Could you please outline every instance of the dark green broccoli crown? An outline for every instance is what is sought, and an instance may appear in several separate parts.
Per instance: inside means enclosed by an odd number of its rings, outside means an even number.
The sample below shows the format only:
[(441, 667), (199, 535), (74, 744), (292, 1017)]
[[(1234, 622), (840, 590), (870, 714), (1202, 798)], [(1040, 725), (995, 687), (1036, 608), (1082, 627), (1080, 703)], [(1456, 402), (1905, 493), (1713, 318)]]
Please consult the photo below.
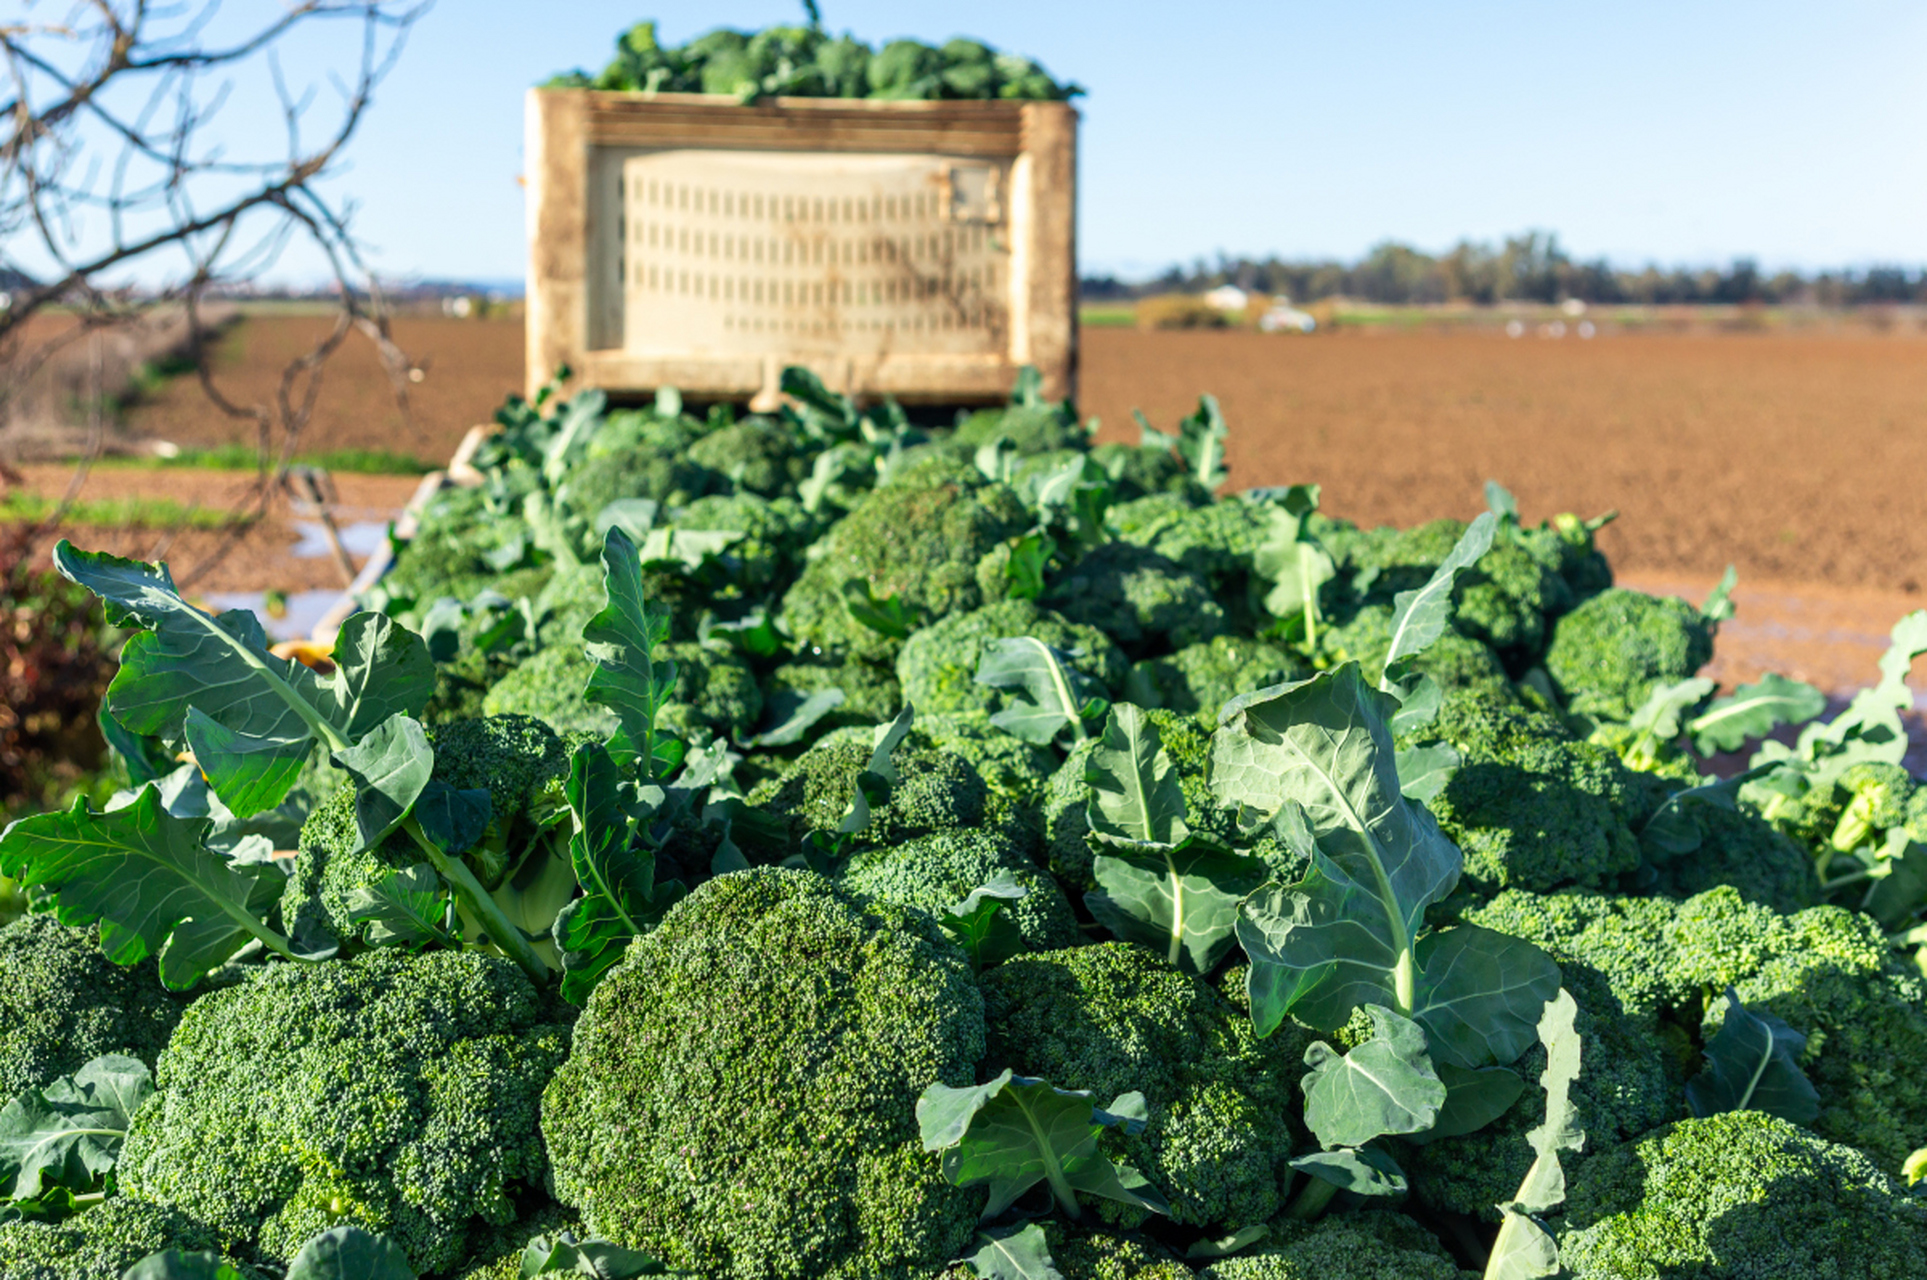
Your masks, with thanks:
[[(1205, 581), (1219, 599), (1243, 594), (1254, 554), (1265, 543), (1272, 529), (1268, 505), (1234, 497), (1196, 506), (1171, 502), (1169, 494), (1132, 504), (1134, 509), (1120, 517), (1118, 524), (1122, 540), (1147, 548)], [(1144, 519), (1155, 510), (1160, 518)]]
[(282, 1263), (314, 1234), (344, 1219), (393, 1238), (423, 1274), (450, 1268), (465, 1255), (469, 1233), (479, 1223), (512, 1221), (517, 1188), (541, 1188), (548, 1169), (538, 1128), (541, 1091), (568, 1051), (569, 1028), (514, 964), (471, 951), (409, 955), (382, 949), (344, 961), (260, 967), (237, 986), (205, 996), (191, 1007), (159, 1063), (157, 1097), (139, 1113), (117, 1170), (123, 1192), (177, 1206), (227, 1236), (253, 1240), (262, 1260)]
[(1560, 1259), (1578, 1280), (1697, 1275), (1765, 1277), (1848, 1276), (1893, 1280), (1927, 1274), (1927, 1209), (1864, 1156), (1765, 1113), (1741, 1111), (1682, 1121), (1586, 1163), (1569, 1184)]
[(1575, 714), (1625, 721), (1644, 703), (1655, 686), (1688, 678), (1712, 659), (1712, 629), (1695, 606), (1675, 598), (1660, 598), (1616, 587), (1592, 597), (1559, 620), (1546, 653), (1545, 668)]
[[(984, 823), (989, 793), (982, 779), (964, 758), (945, 750), (922, 748), (906, 742), (892, 756), (899, 775), (886, 804), (873, 808), (871, 824), (859, 836), (864, 844), (888, 845), (945, 830), (978, 828)], [(872, 731), (855, 727), (830, 734), (799, 757), (782, 775), (758, 785), (748, 796), (749, 805), (783, 827), (790, 852), (812, 831), (834, 831), (849, 803), (859, 775), (867, 769), (872, 752)]]
[(678, 531), (739, 533), (745, 535), (704, 566), (700, 574), (714, 601), (739, 600), (751, 606), (769, 603), (790, 585), (801, 570), (805, 548), (818, 531), (819, 520), (790, 496), (767, 500), (747, 492), (701, 498), (676, 513), (669, 525)]
[(1693, 815), (1701, 830), (1701, 846), (1690, 854), (1671, 860), (1659, 869), (1655, 891), (1684, 899), (1722, 885), (1732, 886), (1743, 898), (1782, 913), (1793, 913), (1816, 904), (1821, 897), (1813, 856), (1780, 832), (1775, 826), (1752, 812), (1727, 810), (1709, 805), (1695, 807)]
[(1918, 974), (1898, 963), (1875, 920), (1840, 907), (1820, 906), (1787, 917), (1745, 900), (1732, 888), (1718, 888), (1683, 903), (1665, 938), (1676, 980), (1715, 992), (1732, 985), (1746, 1005), (1770, 1012), (1809, 1037), (1802, 1067), (1820, 1094), (1822, 1111), (1811, 1127), (1830, 1139), (1863, 1149), (1889, 1171), (1897, 1171), (1927, 1133), (1927, 1078), (1912, 1065), (1927, 1060), (1927, 995)]
[(588, 730), (609, 733), (617, 724), (613, 713), (605, 706), (589, 703), (585, 696), (587, 681), (594, 667), (580, 643), (554, 645), (540, 650), (502, 676), (485, 694), (480, 707), (486, 716), (521, 716), (538, 718), (558, 732)]
[(884, 845), (855, 855), (838, 878), (838, 884), (849, 892), (934, 913), (953, 906), (1001, 872), (1010, 872), (1028, 892), (1026, 896), (1001, 908), (1015, 922), (1031, 951), (1048, 951), (1076, 945), (1083, 940), (1074, 913), (1054, 879), (1037, 871), (1029, 856), (1009, 839), (991, 832), (952, 829), (899, 844)]
[(1260, 1044), (1246, 1019), (1203, 980), (1185, 975), (1142, 948), (1121, 942), (1016, 958), (982, 975), (989, 1039), (987, 1070), (1009, 1069), (1048, 1079), (1061, 1088), (1088, 1089), (1102, 1102), (1127, 1091), (1142, 1091), (1151, 1110), (1147, 1131), (1125, 1142), (1140, 1170), (1171, 1199), (1177, 1221), (1202, 1225), (1258, 1220), (1275, 1214), (1301, 1102), (1294, 1091), (1304, 1039), (1294, 1032)]
[(1037, 807), (1060, 763), (1054, 750), (1024, 741), (991, 724), (985, 712), (925, 715), (919, 705), (910, 742), (946, 751), (965, 759), (980, 776), (993, 797), (1003, 797), (1026, 807)]
[(932, 1274), (964, 1250), (983, 1202), (981, 1192), (951, 1187), (919, 1142), (914, 1101), (931, 1084), (970, 1085), (983, 1050), (982, 1002), (966, 959), (924, 913), (860, 901), (808, 872), (761, 869), (712, 879), (676, 906), (598, 986), (577, 1028), (578, 1047), (545, 1096), (543, 1121), (560, 1198), (579, 1207), (590, 1230), (709, 1277), (908, 1277)]
[(436, 754), (434, 776), (459, 789), (487, 788), (491, 799), (491, 825), (507, 833), (549, 786), (567, 774), (568, 760), (561, 740), (552, 728), (530, 715), (504, 715), (437, 726), (429, 735)]
[(1653, 783), (1633, 774), (1607, 747), (1576, 741), (1551, 717), (1487, 695), (1473, 693), (1450, 696), (1438, 722), (1424, 733), (1452, 744), (1464, 756), (1464, 763), (1430, 805), (1444, 832), (1465, 852), (1465, 884), (1484, 893), (1514, 886), (1542, 890), (1565, 884), (1597, 885), (1639, 867), (1640, 851), (1633, 824), (1643, 821), (1660, 802)]
[[(1099, 445), (1090, 451), (1089, 457), (1111, 478), (1113, 498), (1123, 505), (1145, 497), (1168, 493), (1178, 495), (1189, 505), (1197, 505), (1210, 501), (1212, 497), (1168, 448), (1142, 447), (1113, 442)], [(1112, 507), (1113, 516), (1119, 508)]]
[(1562, 966), (1583, 965), (1604, 974), (1619, 1009), (1630, 1016), (1649, 1017), (1687, 1003), (1698, 992), (1676, 974), (1667, 935), (1678, 914), (1678, 904), (1664, 898), (1625, 897), (1572, 891), (1544, 894), (1510, 889), (1464, 913), (1464, 921), (1533, 942)]
[(920, 713), (998, 712), (1010, 704), (1011, 693), (974, 682), (984, 646), (998, 639), (1030, 636), (1073, 656), (1071, 666), (1098, 680), (1112, 694), (1122, 688), (1129, 666), (1124, 654), (1104, 632), (1093, 625), (1075, 623), (1028, 600), (1014, 599), (990, 604), (969, 612), (945, 616), (914, 632), (904, 643), (895, 665), (904, 696)]
[(876, 598), (895, 596), (914, 614), (933, 619), (976, 608), (984, 599), (977, 572), (979, 560), (1031, 524), (1029, 515), (1008, 487), (987, 482), (968, 464), (937, 457), (901, 473), (869, 495), (851, 514), (835, 524), (817, 545), (819, 552), (784, 598), (784, 614), (794, 633), (813, 644), (872, 660), (893, 658), (901, 643), (866, 627), (851, 616), (846, 605), (846, 584), (866, 585)]
[(0, 929), (0, 1097), (11, 1098), (27, 1089), (40, 1087), (106, 1053), (124, 1053), (153, 1066), (186, 1005), (162, 987), (152, 958), (130, 968), (114, 964), (98, 948), (96, 930), (61, 926), (52, 915), (29, 914)]
[(1071, 621), (1103, 629), (1131, 654), (1143, 656), (1205, 641), (1227, 630), (1224, 610), (1203, 580), (1153, 551), (1124, 542), (1110, 542), (1098, 547), (1055, 578), (1040, 602)]
[(698, 731), (704, 736), (746, 737), (753, 732), (763, 713), (763, 694), (747, 661), (736, 651), (723, 643), (674, 642), (659, 649), (657, 661), (675, 663), (678, 679), (670, 702), (663, 707), (658, 723), (686, 737)]
[(1218, 1261), (1198, 1272), (1198, 1280), (1462, 1280), (1464, 1274), (1436, 1238), (1409, 1217), (1393, 1212), (1366, 1211), (1352, 1214), (1331, 1214), (1311, 1223), (1279, 1220), (1258, 1250)]
[(742, 489), (765, 498), (795, 491), (796, 486), (810, 474), (810, 459), (806, 445), (794, 428), (766, 417), (752, 417), (708, 434), (689, 447), (686, 456), (690, 461), (732, 479)]
[[(57, 1223), (20, 1219), (0, 1224), (0, 1274), (8, 1280), (120, 1280), (125, 1271), (152, 1254), (171, 1249), (221, 1252), (223, 1241), (215, 1231), (172, 1206), (145, 1201), (124, 1193), (112, 1196), (99, 1205)], [(231, 1257), (227, 1261), (247, 1280), (257, 1280), (263, 1274)]]

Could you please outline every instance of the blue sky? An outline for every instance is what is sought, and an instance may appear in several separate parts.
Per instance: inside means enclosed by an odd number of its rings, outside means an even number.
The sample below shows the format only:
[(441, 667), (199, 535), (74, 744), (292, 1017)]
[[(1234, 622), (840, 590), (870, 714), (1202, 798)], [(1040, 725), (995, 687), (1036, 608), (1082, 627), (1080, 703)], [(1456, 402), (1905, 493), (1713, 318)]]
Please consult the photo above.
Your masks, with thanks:
[[(1084, 85), (1080, 246), (1084, 270), (1147, 274), (1171, 262), (1225, 253), (1351, 256), (1388, 237), (1431, 248), (1533, 227), (1556, 230), (1570, 251), (1625, 262), (1712, 263), (1746, 253), (1773, 267), (1927, 261), (1927, 96), (1919, 88), (1927, 53), (1927, 5), (1891, 0), (1577, 4), (1356, 1), (1352, 3), (920, 3), (913, 0), (824, 0), (826, 25), (870, 39), (970, 35), (1031, 56)], [(523, 89), (558, 69), (602, 66), (618, 30), (649, 15), (676, 41), (723, 23), (744, 28), (795, 20), (801, 6), (786, 0), (544, 0), (442, 0), (418, 27), (353, 149), (353, 167), (339, 185), (358, 201), (357, 224), (384, 275), (512, 279), (522, 273), (521, 118)], [(287, 60), (291, 79), (315, 78), (332, 44), (318, 40)], [(224, 123), (238, 134), (280, 127), (266, 113), (248, 112)]]

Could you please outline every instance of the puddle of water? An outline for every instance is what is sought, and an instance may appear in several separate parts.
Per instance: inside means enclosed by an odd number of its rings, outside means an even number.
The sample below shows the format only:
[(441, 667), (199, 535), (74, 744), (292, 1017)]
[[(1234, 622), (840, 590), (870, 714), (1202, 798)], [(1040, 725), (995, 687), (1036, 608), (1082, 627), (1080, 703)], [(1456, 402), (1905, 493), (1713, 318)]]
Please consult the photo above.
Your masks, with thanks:
[(311, 590), (290, 593), (285, 597), (286, 607), (280, 618), (270, 617), (265, 602), (266, 592), (209, 592), (201, 598), (213, 610), (246, 609), (255, 613), (269, 636), (275, 641), (307, 638), (312, 633), (316, 625), (340, 597), (339, 590)]
[[(365, 557), (373, 554), (386, 540), (389, 524), (385, 521), (361, 521), (338, 526), (342, 543), (351, 556)], [(332, 550), (327, 540), (324, 528), (320, 522), (298, 520), (293, 522), (301, 540), (291, 549), (294, 557), (317, 559), (332, 556)]]

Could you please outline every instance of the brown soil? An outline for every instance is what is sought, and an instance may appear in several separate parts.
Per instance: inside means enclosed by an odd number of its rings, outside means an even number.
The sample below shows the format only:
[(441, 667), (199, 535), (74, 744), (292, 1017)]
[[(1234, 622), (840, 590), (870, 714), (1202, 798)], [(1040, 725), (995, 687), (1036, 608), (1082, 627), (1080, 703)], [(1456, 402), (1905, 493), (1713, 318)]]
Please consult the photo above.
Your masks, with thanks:
[[(507, 395), (522, 391), (523, 329), (520, 320), (459, 320), (433, 316), (401, 316), (392, 323), (394, 340), (425, 374), (422, 381), (408, 386), (408, 412), (405, 417), (369, 341), (352, 333), (327, 365), (315, 414), (298, 445), (304, 453), (358, 447), (408, 454), (436, 466), (446, 461), (470, 427), (488, 421)], [(272, 403), (284, 368), (330, 332), (331, 316), (253, 315), (243, 318), (223, 339), (213, 361), (218, 385), (236, 403)], [(210, 407), (196, 379), (182, 377), (130, 413), (126, 425), (136, 435), (194, 447), (254, 441), (252, 423), (228, 418)]]

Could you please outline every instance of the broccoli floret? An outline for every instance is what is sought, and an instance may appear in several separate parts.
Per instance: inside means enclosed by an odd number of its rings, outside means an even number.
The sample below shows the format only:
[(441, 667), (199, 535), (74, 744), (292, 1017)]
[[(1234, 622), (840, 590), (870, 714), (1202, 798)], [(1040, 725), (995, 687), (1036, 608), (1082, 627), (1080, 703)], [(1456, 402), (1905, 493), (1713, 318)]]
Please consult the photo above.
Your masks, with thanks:
[(1188, 646), (1165, 658), (1148, 659), (1134, 667), (1126, 689), (1130, 700), (1147, 707), (1158, 707), (1195, 716), (1215, 728), (1220, 705), (1239, 694), (1304, 678), (1312, 673), (1298, 658), (1276, 645), (1239, 636), (1218, 636), (1204, 643)]
[(690, 455), (698, 440), (694, 424), (681, 419), (658, 418), (651, 415), (624, 416), (619, 424), (613, 419), (600, 430), (582, 460), (568, 470), (561, 485), (561, 498), (581, 517), (592, 518), (610, 502), (625, 498), (647, 498), (667, 508), (684, 506), (705, 495), (727, 491), (730, 484), (727, 476), (694, 460)]
[[(464, 856), (485, 887), (494, 890), (511, 876), (529, 849), (536, 824), (552, 811), (568, 769), (568, 747), (547, 724), (528, 716), (507, 715), (431, 727), (429, 736), (435, 755), (433, 776), (459, 790), (484, 789), (490, 792), (491, 816), (484, 837)], [(348, 784), (317, 806), (302, 828), (296, 864), (282, 898), (283, 917), (293, 929), (300, 920), (317, 921), (341, 939), (355, 938), (362, 930), (350, 917), (350, 900), (358, 890), (371, 887), (392, 872), (423, 861), (420, 851), (406, 834), (397, 831), (375, 849), (352, 852), (360, 842), (354, 814), (355, 788)]]
[(1133, 502), (1112, 521), (1122, 540), (1149, 549), (1205, 581), (1218, 601), (1242, 600), (1246, 593), (1252, 557), (1271, 535), (1271, 520), (1267, 504), (1232, 496), (1196, 507), (1172, 500), (1173, 494)]
[(1535, 664), (1543, 652), (1548, 619), (1570, 610), (1573, 600), (1569, 587), (1556, 571), (1543, 565), (1515, 542), (1501, 541), (1458, 580), (1455, 593), (1454, 623), (1460, 631), (1484, 642), (1506, 657), (1516, 671)]
[(792, 709), (811, 694), (830, 688), (841, 689), (845, 700), (818, 723), (831, 728), (887, 723), (896, 716), (902, 704), (902, 692), (894, 671), (887, 666), (855, 659), (837, 663), (818, 653), (780, 665), (770, 676), (766, 688), (766, 706), (772, 709)]
[(483, 696), (480, 709), (483, 716), (530, 716), (541, 720), (559, 732), (582, 731), (606, 734), (615, 728), (615, 715), (605, 706), (589, 703), (584, 696), (586, 683), (594, 667), (581, 644), (559, 644), (540, 650), (507, 673)]
[(872, 661), (890, 661), (902, 643), (858, 622), (848, 611), (846, 584), (863, 584), (879, 599), (895, 596), (914, 616), (935, 619), (978, 607), (985, 600), (977, 571), (978, 561), (1029, 526), (1031, 518), (1007, 486), (989, 483), (970, 465), (937, 458), (908, 470), (873, 492), (852, 513), (836, 523), (812, 550), (819, 552), (784, 598), (784, 615), (793, 633), (817, 646)]
[[(1168, 1197), (1179, 1224), (1232, 1226), (1264, 1221), (1278, 1211), (1300, 1100), (1295, 1088), (1304, 1041), (1291, 1027), (1270, 1041), (1256, 1042), (1250, 1022), (1203, 980), (1187, 976), (1144, 949), (1120, 942), (1016, 958), (982, 975), (989, 1036), (987, 1072), (1008, 1068), (1107, 1099), (1133, 1089), (1145, 1094), (1150, 1121), (1143, 1135), (1123, 1141), (1136, 1167)], [(1102, 1205), (1099, 1212), (1133, 1225), (1138, 1219)]]
[[(112, 1196), (98, 1206), (56, 1223), (18, 1219), (0, 1224), (0, 1274), (11, 1280), (120, 1280), (125, 1271), (152, 1254), (172, 1249), (221, 1252), (223, 1244), (220, 1234), (176, 1208), (143, 1200), (124, 1193)], [(232, 1257), (226, 1260), (247, 1280), (257, 1280), (261, 1273)]]
[(1880, 840), (1886, 831), (1904, 826), (1915, 787), (1907, 771), (1899, 765), (1876, 762), (1864, 762), (1850, 766), (1842, 772), (1835, 785), (1835, 802), (1844, 806), (1828, 841), (1834, 850), (1845, 853)]
[(1016, 925), (1030, 951), (1048, 951), (1076, 945), (1082, 941), (1076, 918), (1054, 879), (1038, 871), (1023, 850), (1003, 836), (979, 831), (945, 831), (900, 844), (870, 849), (853, 856), (836, 881), (845, 890), (882, 901), (935, 913), (955, 904), (1002, 872), (1009, 872), (1028, 891), (1026, 896), (1000, 908)]
[(1529, 941), (1548, 953), (1561, 967), (1582, 966), (1602, 973), (1621, 1013), (1646, 1020), (1688, 1003), (1697, 994), (1692, 981), (1683, 981), (1676, 973), (1667, 935), (1678, 915), (1679, 905), (1665, 898), (1628, 897), (1568, 891), (1548, 895), (1510, 889), (1463, 913), (1464, 921)]
[[(1430, 675), (1446, 691), (1478, 691), (1503, 702), (1518, 701), (1499, 656), (1485, 644), (1449, 628), (1412, 662), (1416, 673)], [(1358, 661), (1369, 679), (1378, 679), (1391, 643), (1393, 610), (1390, 605), (1372, 604), (1358, 609), (1348, 617), (1334, 619), (1334, 625), (1321, 632), (1318, 645), (1331, 666), (1347, 660)]]
[(742, 489), (765, 498), (794, 493), (798, 485), (810, 475), (810, 457), (805, 443), (793, 427), (758, 415), (707, 434), (688, 448), (687, 460), (731, 479)]
[[(1575, 1026), (1581, 1040), (1581, 1072), (1570, 1093), (1586, 1138), (1583, 1148), (1562, 1158), (1568, 1174), (1601, 1152), (1686, 1114), (1683, 1086), (1692, 1067), (1673, 1053), (1652, 1013), (1628, 1014), (1613, 994), (1606, 975), (1580, 962), (1561, 960), (1562, 983), (1579, 1005)], [(1545, 1119), (1545, 1095), (1529, 1083), (1538, 1079), (1546, 1066), (1545, 1048), (1536, 1044), (1511, 1068), (1529, 1084), (1516, 1103), (1496, 1121), (1474, 1132), (1407, 1146), (1398, 1159), (1409, 1178), (1414, 1198), (1433, 1209), (1498, 1220), (1493, 1187), (1518, 1187), (1536, 1156), (1526, 1134)]]
[(1083, 623), (1105, 631), (1131, 654), (1140, 657), (1209, 640), (1227, 629), (1225, 614), (1204, 581), (1157, 553), (1125, 542), (1107, 542), (1057, 576), (1039, 602), (1075, 623)]
[(807, 546), (818, 530), (818, 520), (790, 496), (766, 500), (749, 493), (701, 498), (677, 513), (669, 525), (677, 531), (737, 532), (746, 535), (704, 566), (700, 575), (707, 579), (712, 600), (738, 599), (755, 606), (779, 596), (794, 580), (800, 570)]
[(1081, 451), (1088, 443), (1088, 432), (1063, 405), (1042, 403), (978, 410), (958, 423), (954, 439), (975, 448), (999, 440), (1007, 442), (1021, 455), (1052, 453), (1068, 450)]
[(1627, 769), (1608, 747), (1576, 741), (1554, 718), (1490, 696), (1454, 693), (1425, 735), (1450, 743), (1464, 759), (1442, 792), (1427, 803), (1443, 830), (1465, 853), (1464, 884), (1487, 894), (1508, 887), (1545, 889), (1564, 884), (1593, 885), (1638, 868), (1641, 853), (1633, 824), (1643, 822), (1659, 802), (1654, 781)]
[(1629, 589), (1612, 588), (1593, 597), (1557, 621), (1546, 655), (1544, 667), (1574, 713), (1600, 719), (1627, 721), (1645, 701), (1655, 686), (1691, 677), (1713, 657), (1712, 629), (1697, 608), (1682, 600), (1649, 596)]
[(999, 712), (1009, 705), (1012, 693), (974, 682), (984, 645), (992, 641), (1013, 637), (1032, 637), (1073, 656), (1071, 666), (1093, 677), (1112, 694), (1121, 689), (1129, 666), (1121, 650), (1097, 627), (1074, 623), (1027, 600), (1006, 600), (966, 613), (948, 615), (911, 634), (897, 658), (896, 671), (904, 696), (920, 713)]
[(1537, 561), (1561, 576), (1575, 604), (1613, 586), (1613, 575), (1605, 557), (1597, 550), (1594, 537), (1595, 528), (1571, 513), (1563, 513), (1536, 529), (1520, 529), (1516, 536), (1519, 545)]
[(936, 79), (942, 67), (942, 58), (937, 50), (916, 40), (898, 39), (887, 43), (868, 60), (867, 75), (871, 97), (882, 99), (911, 99), (936, 97)]
[(1139, 447), (1114, 442), (1097, 445), (1088, 456), (1111, 478), (1113, 496), (1120, 503), (1129, 503), (1146, 496), (1168, 492), (1182, 495), (1191, 506), (1211, 501), (1211, 496), (1169, 449), (1154, 447)]
[(1682, 1121), (1587, 1163), (1569, 1184), (1560, 1259), (1577, 1280), (1658, 1280), (1662, 1277), (1864, 1277), (1868, 1280), (1895, 1280), (1927, 1274), (1927, 1210), (1863, 1156), (1762, 1112), (1741, 1111)]
[(982, 1191), (952, 1187), (919, 1141), (914, 1102), (930, 1083), (970, 1086), (984, 1048), (983, 1005), (967, 961), (927, 914), (852, 898), (812, 873), (767, 868), (718, 876), (678, 903), (597, 987), (577, 1027), (576, 1049), (544, 1097), (543, 1123), (559, 1198), (580, 1209), (591, 1231), (709, 1277), (931, 1275), (964, 1250), (984, 1201)]
[[(993, 794), (1025, 807), (1037, 807), (1060, 762), (1052, 749), (1027, 742), (990, 723), (988, 715), (981, 713), (962, 713), (925, 716), (919, 708), (911, 734), (912, 741), (923, 742), (966, 759)], [(1040, 813), (1038, 835), (1042, 834)]]
[(137, 1114), (116, 1172), (124, 1192), (176, 1206), (227, 1236), (252, 1240), (263, 1261), (283, 1263), (314, 1234), (349, 1220), (395, 1240), (422, 1274), (447, 1269), (465, 1257), (470, 1231), (480, 1222), (507, 1224), (516, 1216), (511, 1193), (542, 1186), (548, 1168), (537, 1126), (541, 1091), (568, 1051), (569, 1028), (514, 964), (471, 951), (409, 955), (380, 949), (345, 961), (271, 965), (253, 970), (242, 984), (204, 996), (191, 1007), (158, 1064), (156, 1097)]
[(872, 53), (866, 44), (846, 35), (822, 42), (818, 47), (814, 58), (815, 66), (822, 79), (826, 96), (851, 98), (863, 97), (868, 90), (867, 68)]
[(1278, 1220), (1260, 1250), (1216, 1261), (1198, 1273), (1199, 1280), (1460, 1280), (1471, 1273), (1462, 1272), (1436, 1239), (1420, 1225), (1402, 1214), (1378, 1210), (1349, 1214), (1331, 1214), (1312, 1223)]
[(1821, 894), (1812, 856), (1755, 813), (1700, 804), (1692, 811), (1701, 831), (1701, 844), (1692, 853), (1669, 860), (1658, 868), (1654, 891), (1685, 899), (1720, 885), (1731, 885), (1743, 898), (1783, 913), (1796, 912), (1819, 903)]
[(1732, 888), (1721, 887), (1683, 903), (1665, 936), (1675, 980), (1714, 993), (1732, 985), (1746, 1006), (1775, 1014), (1809, 1038), (1801, 1066), (1820, 1094), (1821, 1111), (1811, 1128), (1829, 1139), (1863, 1149), (1888, 1171), (1898, 1173), (1911, 1151), (1927, 1143), (1927, 1080), (1915, 1066), (1927, 1058), (1927, 993), (1918, 974), (1898, 961), (1873, 919), (1838, 907), (1820, 906), (1787, 917), (1746, 901)]
[(763, 696), (748, 662), (736, 651), (720, 643), (677, 642), (659, 648), (660, 660), (676, 663), (677, 679), (673, 700), (662, 708), (659, 721), (663, 726), (686, 737), (698, 729), (726, 736), (743, 737), (753, 732), (763, 712)]
[(72, 928), (58, 923), (52, 915), (29, 914), (0, 929), (0, 1098), (11, 1099), (22, 1091), (43, 1086), (103, 1054), (122, 1053), (153, 1065), (186, 1006), (162, 987), (152, 958), (128, 968), (113, 963), (99, 949), (96, 929)]
[[(913, 743), (901, 744), (891, 758), (899, 774), (886, 804), (873, 807), (871, 822), (859, 837), (864, 844), (891, 845), (940, 831), (980, 828), (995, 811), (983, 780), (965, 759), (950, 752)], [(749, 807), (785, 834), (782, 848), (763, 851), (778, 858), (796, 850), (810, 831), (834, 831), (849, 803), (859, 775), (868, 768), (873, 748), (871, 731), (862, 727), (834, 731), (801, 755), (782, 775), (759, 784), (747, 796)]]

